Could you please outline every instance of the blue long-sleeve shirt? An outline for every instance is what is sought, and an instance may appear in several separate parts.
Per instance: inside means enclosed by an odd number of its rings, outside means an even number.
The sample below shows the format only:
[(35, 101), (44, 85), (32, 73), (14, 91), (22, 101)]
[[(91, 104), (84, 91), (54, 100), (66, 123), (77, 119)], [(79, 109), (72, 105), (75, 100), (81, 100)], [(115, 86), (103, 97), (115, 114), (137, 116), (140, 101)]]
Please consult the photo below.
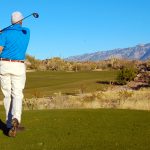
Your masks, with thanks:
[(25, 56), (29, 41), (30, 37), (30, 30), (27, 28), (23, 27), (19, 24), (16, 24), (11, 27), (5, 30), (1, 33), (0, 34), (0, 46), (4, 47), (3, 48), (3, 49), (0, 55), (0, 58), (2, 58), (14, 60), (25, 60)]

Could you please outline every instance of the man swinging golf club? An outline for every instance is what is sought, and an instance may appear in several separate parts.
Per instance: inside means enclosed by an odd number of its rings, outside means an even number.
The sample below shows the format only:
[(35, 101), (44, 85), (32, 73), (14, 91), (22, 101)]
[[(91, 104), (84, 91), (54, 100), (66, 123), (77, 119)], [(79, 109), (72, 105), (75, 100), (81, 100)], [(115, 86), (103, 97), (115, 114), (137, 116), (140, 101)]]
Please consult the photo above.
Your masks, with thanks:
[(0, 75), (1, 89), (3, 93), (4, 97), (4, 105), (6, 113), (6, 122), (8, 130), (8, 136), (13, 137), (17, 136), (16, 135), (17, 130), (19, 130), (19, 125), (21, 122), (22, 106), (23, 94), (23, 90), (25, 85), (26, 75), (26, 68), (24, 63), (25, 57), (25, 55), (29, 41), (30, 35), (30, 30), (27, 28), (22, 27), (22, 25), (23, 15), (19, 12), (14, 12), (11, 17), (11, 21), (12, 25), (4, 29), (0, 34)]

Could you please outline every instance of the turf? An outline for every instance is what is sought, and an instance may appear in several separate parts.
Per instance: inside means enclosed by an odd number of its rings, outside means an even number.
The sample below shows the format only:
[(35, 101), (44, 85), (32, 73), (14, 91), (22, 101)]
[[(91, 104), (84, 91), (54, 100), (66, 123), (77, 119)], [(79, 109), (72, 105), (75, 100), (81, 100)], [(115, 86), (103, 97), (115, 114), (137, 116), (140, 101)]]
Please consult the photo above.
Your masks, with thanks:
[[(27, 77), (26, 86), (24, 92), (25, 98), (40, 97), (48, 96), (52, 95), (57, 92), (61, 92), (65, 94), (71, 94), (78, 93), (80, 89), (81, 90), (84, 92), (90, 92), (98, 90), (102, 90), (109, 85), (100, 84), (96, 82), (99, 81), (111, 81), (115, 80), (117, 72), (115, 71), (111, 71), (91, 72), (50, 72), (46, 71), (48, 72), (33, 72), (27, 73)], [(2, 99), (2, 94), (0, 94), (0, 98)]]
[[(150, 112), (146, 111), (117, 110), (109, 109), (110, 110), (104, 109), (90, 110), (92, 109), (83, 110), (77, 109), (79, 110), (55, 110), (33, 111), (24, 111), (23, 114), (22, 124), (26, 127), (26, 131), (19, 133), (16, 138), (10, 138), (4, 135), (1, 130), (0, 135), (0, 149), (3, 150), (12, 150), (10, 149), (19, 150), (150, 150)], [(4, 121), (4, 112), (1, 108), (0, 114), (1, 114), (0, 118)]]
[[(117, 73), (117, 71), (111, 71), (91, 72), (51, 72), (47, 71), (45, 72), (31, 72), (27, 73), (26, 87), (25, 88), (24, 92), (25, 98), (41, 97), (48, 96), (52, 95), (57, 92), (61, 92), (64, 94), (73, 94), (78, 93), (81, 88), (84, 92), (90, 92), (98, 90), (101, 90), (108, 86), (109, 85), (100, 84), (96, 82), (99, 81), (114, 81), (116, 77)], [(3, 97), (1, 91), (0, 92), (0, 99), (4, 98)]]

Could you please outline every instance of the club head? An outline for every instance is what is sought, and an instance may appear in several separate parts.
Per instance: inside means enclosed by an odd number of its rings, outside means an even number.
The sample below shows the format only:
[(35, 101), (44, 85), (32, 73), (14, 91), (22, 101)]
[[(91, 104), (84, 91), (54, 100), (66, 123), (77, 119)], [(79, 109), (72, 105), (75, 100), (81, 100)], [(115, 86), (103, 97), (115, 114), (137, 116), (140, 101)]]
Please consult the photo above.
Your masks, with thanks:
[(32, 14), (35, 18), (39, 18), (39, 14), (38, 13), (34, 13)]

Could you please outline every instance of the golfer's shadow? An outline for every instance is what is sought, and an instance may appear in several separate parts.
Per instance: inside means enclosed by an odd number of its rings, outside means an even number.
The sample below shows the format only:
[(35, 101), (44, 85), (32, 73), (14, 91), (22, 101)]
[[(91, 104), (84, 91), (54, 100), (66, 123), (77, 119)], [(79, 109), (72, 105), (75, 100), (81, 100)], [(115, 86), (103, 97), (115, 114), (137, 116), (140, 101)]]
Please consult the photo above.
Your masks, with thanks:
[(8, 135), (8, 130), (6, 125), (0, 118), (0, 130), (2, 130), (4, 135)]

